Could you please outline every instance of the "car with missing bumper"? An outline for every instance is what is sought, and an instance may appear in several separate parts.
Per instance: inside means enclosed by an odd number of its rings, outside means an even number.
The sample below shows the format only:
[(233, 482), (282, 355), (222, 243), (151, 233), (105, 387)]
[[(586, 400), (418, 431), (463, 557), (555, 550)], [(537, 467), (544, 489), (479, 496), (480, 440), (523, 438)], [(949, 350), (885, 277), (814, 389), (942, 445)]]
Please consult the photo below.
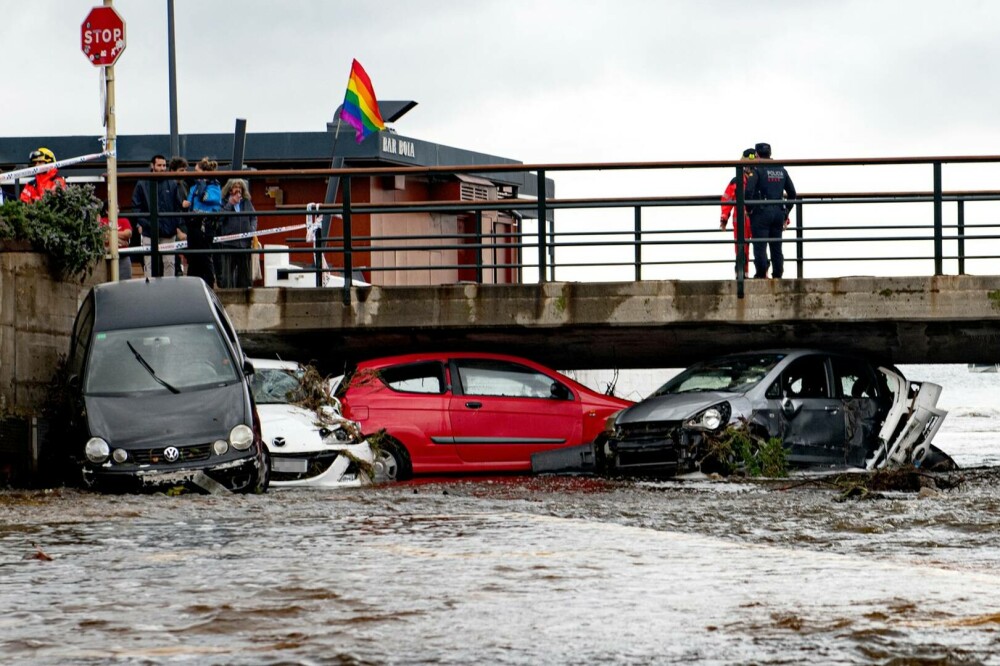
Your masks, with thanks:
[(932, 383), (907, 380), (898, 369), (852, 356), (813, 350), (778, 350), (736, 354), (699, 363), (681, 372), (646, 398), (611, 418), (597, 450), (603, 465), (615, 473), (665, 475), (696, 471), (707, 456), (709, 445), (731, 427), (743, 428), (763, 442), (778, 437), (791, 467), (846, 466), (874, 469), (889, 466), (911, 465), (942, 469), (954, 469), (954, 462), (930, 443), (947, 413), (936, 406), (942, 387)]
[(254, 371), (244, 355), (236, 332), (217, 297), (200, 278), (173, 277), (100, 284), (92, 288), (82, 302), (75, 321), (67, 363), (67, 435), (59, 438), (64, 456), (86, 486), (115, 491), (168, 490), (264, 492), (268, 486), (269, 468), (247, 377)]
[(361, 424), (364, 434), (378, 437), (378, 461), (389, 479), (405, 479), (417, 474), (530, 471), (532, 455), (538, 452), (571, 447), (591, 441), (601, 432), (608, 416), (633, 403), (598, 393), (557, 372), (528, 359), (502, 354), (466, 352), (429, 352), (361, 361), (341, 382), (337, 394), (343, 404), (344, 416)]
[[(254, 373), (251, 379), (251, 388), (261, 421), (262, 437), (271, 457), (271, 487), (301, 487), (342, 488), (368, 485), (378, 476), (371, 444), (361, 437), (359, 425), (341, 416), (339, 402), (332, 394), (333, 386), (323, 380), (315, 370), (292, 361), (253, 358)], [(310, 396), (319, 397), (310, 401)]]

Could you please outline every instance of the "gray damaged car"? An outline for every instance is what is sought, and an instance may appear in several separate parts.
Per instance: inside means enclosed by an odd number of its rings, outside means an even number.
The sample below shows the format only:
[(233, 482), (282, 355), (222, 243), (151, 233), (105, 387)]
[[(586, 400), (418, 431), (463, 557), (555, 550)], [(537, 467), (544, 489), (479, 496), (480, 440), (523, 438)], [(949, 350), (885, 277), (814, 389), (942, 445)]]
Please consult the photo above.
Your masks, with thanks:
[(779, 437), (791, 467), (856, 467), (874, 469), (889, 466), (913, 465), (937, 469), (955, 468), (949, 456), (930, 444), (947, 413), (936, 406), (942, 388), (935, 383), (908, 381), (898, 369), (856, 357), (812, 350), (778, 350), (730, 355), (699, 363), (684, 370), (643, 400), (611, 417), (605, 432), (595, 443), (594, 454), (608, 471), (625, 474), (669, 475), (697, 471), (713, 438), (717, 440), (731, 426), (744, 428), (764, 442)]

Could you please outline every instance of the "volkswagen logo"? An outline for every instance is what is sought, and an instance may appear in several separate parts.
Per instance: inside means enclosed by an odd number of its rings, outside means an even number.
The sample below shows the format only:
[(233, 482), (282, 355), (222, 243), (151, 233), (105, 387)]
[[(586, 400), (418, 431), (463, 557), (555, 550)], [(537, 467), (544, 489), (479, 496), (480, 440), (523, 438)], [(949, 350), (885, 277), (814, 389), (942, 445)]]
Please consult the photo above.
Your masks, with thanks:
[(179, 459), (180, 455), (180, 451), (175, 446), (172, 446), (165, 448), (163, 454), (167, 462), (175, 462)]

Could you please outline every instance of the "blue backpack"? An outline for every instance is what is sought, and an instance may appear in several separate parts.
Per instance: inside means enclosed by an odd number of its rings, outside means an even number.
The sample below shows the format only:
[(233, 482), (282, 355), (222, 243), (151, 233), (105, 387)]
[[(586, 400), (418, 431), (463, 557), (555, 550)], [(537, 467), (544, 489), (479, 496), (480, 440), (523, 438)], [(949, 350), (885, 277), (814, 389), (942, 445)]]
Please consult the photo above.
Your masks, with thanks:
[(191, 202), (191, 210), (199, 212), (216, 212), (222, 209), (222, 197), (220, 184), (215, 180), (199, 180), (189, 194), (188, 200)]

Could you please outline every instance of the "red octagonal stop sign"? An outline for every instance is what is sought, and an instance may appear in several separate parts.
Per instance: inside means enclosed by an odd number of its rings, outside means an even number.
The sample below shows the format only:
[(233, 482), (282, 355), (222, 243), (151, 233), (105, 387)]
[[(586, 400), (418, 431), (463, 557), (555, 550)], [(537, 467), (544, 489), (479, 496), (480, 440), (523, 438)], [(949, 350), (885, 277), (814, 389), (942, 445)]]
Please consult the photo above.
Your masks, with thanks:
[(114, 8), (109, 6), (99, 6), (92, 9), (82, 24), (81, 37), (82, 51), (95, 66), (112, 66), (125, 48), (126, 44), (125, 25), (123, 20)]

